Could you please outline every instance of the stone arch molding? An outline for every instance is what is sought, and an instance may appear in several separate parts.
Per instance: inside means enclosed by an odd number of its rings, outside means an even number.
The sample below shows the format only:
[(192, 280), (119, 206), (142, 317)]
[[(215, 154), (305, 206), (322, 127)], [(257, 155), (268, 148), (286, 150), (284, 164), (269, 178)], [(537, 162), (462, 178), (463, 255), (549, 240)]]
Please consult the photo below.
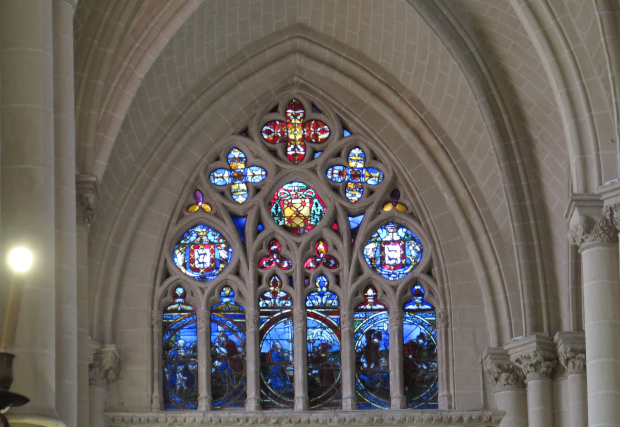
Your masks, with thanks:
[[(96, 267), (93, 272), (94, 297), (92, 304), (94, 336), (103, 342), (112, 342), (114, 338), (114, 308), (121, 276), (132, 238), (145, 209), (174, 167), (185, 155), (186, 169), (194, 171), (182, 190), (168, 222), (184, 203), (199, 172), (205, 167), (205, 154), (211, 149), (204, 141), (214, 139), (203, 130), (208, 122), (217, 122), (216, 128), (208, 128), (219, 138), (232, 132), (228, 120), (222, 121), (231, 105), (244, 105), (239, 109), (247, 118), (276, 95), (294, 90), (325, 101), (369, 135), (375, 135), (383, 129), (398, 140), (407, 139), (406, 150), (414, 150), (444, 195), (453, 218), (459, 226), (460, 236), (468, 245), (471, 262), (475, 269), (484, 301), (490, 346), (507, 341), (513, 334), (514, 319), (507, 296), (507, 286), (501, 274), (501, 264), (487, 228), (493, 226), (477, 208), (485, 203), (476, 199), (468, 190), (467, 175), (461, 173), (442, 145), (449, 143), (438, 137), (443, 132), (423, 118), (420, 106), (403, 91), (394, 90), (398, 85), (371, 65), (362, 66), (363, 58), (341, 56), (338, 51), (317, 43), (317, 38), (299, 31), (293, 35), (280, 34), (278, 39), (266, 45), (251, 59), (241, 54), (197, 86), (194, 95), (183, 100), (158, 130), (140, 159), (134, 173), (129, 174), (115, 203), (93, 227), (93, 239), (103, 242), (93, 247), (92, 258)], [(449, 277), (439, 239), (431, 216), (418, 193), (415, 180), (404, 185), (410, 205), (429, 234), (429, 240), (436, 253), (434, 257), (436, 275), (445, 279)], [(375, 149), (385, 163), (403, 164), (395, 153), (398, 149), (377, 136), (380, 142)], [(329, 68), (334, 80), (326, 82), (324, 77), (312, 71), (314, 67)], [(442, 299), (450, 307), (449, 284), (445, 283)], [(151, 278), (155, 281), (160, 271), (153, 265)], [(345, 105), (340, 100), (349, 100)]]

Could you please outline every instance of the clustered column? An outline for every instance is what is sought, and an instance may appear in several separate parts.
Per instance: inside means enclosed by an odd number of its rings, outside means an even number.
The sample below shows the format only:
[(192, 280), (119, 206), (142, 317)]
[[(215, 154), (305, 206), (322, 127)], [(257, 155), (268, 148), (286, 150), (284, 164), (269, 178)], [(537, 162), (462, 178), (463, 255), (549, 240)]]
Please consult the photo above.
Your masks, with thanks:
[(589, 427), (617, 425), (620, 419), (620, 343), (620, 294), (618, 238), (615, 228), (610, 219), (618, 222), (619, 217), (613, 208), (607, 207), (607, 216), (574, 215), (569, 236), (572, 243), (579, 246), (582, 262), (585, 328), (587, 363), (588, 421)]

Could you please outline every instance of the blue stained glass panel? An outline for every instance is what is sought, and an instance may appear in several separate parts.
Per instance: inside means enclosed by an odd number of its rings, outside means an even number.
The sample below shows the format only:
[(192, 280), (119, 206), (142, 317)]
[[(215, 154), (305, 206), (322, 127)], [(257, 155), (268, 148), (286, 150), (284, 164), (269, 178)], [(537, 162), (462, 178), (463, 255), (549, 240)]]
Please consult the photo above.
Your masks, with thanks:
[(343, 129), (343, 133), (344, 137), (347, 137), (351, 135), (351, 132), (346, 129)]
[(177, 287), (174, 292), (175, 301), (164, 310), (162, 323), (163, 331), (162, 341), (163, 359), (163, 391), (164, 409), (168, 410), (175, 409), (197, 409), (198, 396), (197, 332), (195, 309), (185, 302), (185, 290), (181, 287)]
[(211, 353), (212, 364), (211, 369), (211, 381), (212, 405), (214, 409), (236, 408), (245, 406), (247, 382), (246, 373), (246, 359), (245, 348), (246, 340), (245, 329), (246, 329), (244, 308), (235, 302), (235, 293), (233, 289), (227, 286), (220, 291), (220, 302), (212, 308), (210, 331)]
[(242, 203), (246, 201), (249, 195), (246, 183), (252, 183), (254, 184), (262, 182), (268, 174), (264, 168), (257, 166), (246, 167), (247, 161), (247, 156), (239, 149), (235, 147), (231, 149), (227, 157), (227, 161), (230, 169), (220, 168), (214, 171), (210, 175), (210, 181), (217, 186), (231, 185), (230, 189), (233, 200)]
[(403, 357), (404, 391), (407, 408), (424, 409), (438, 409), (438, 378), (436, 321), (434, 308), (424, 300), (424, 289), (419, 285), (415, 285), (412, 291), (412, 299), (404, 305), (403, 334)]
[(340, 327), (340, 316), (338, 296), (328, 290), (329, 284), (327, 277), (322, 275), (315, 280), (316, 291), (311, 293), (306, 297), (307, 317), (307, 347), (308, 381), (308, 395), (311, 408), (330, 409), (339, 409), (342, 405)]
[(356, 355), (355, 384), (358, 409), (386, 409), (390, 407), (389, 351), (389, 316), (386, 306), (376, 300), (376, 290), (372, 287), (368, 287), (364, 293), (364, 301), (356, 309), (354, 315), (354, 338)]
[(173, 250), (173, 260), (182, 272), (198, 281), (207, 281), (215, 279), (228, 265), (232, 258), (233, 249), (225, 238), (219, 232), (208, 226), (199, 224), (191, 228), (186, 232), (182, 236)]
[(261, 295), (259, 301), (259, 329), (260, 351), (260, 384), (261, 404), (264, 409), (290, 408), (294, 407), (294, 377), (293, 354), (293, 337), (294, 331), (292, 315), (292, 301), (289, 295), (281, 290), (282, 282), (276, 275), (270, 279), (270, 290)]
[(405, 227), (396, 223), (390, 223), (381, 227), (372, 235), (364, 249), (365, 260), (372, 269), (385, 278), (389, 280), (396, 280), (404, 278), (418, 265), (422, 258), (422, 245), (418, 237)]
[(245, 231), (247, 219), (247, 217), (230, 216), (235, 225), (240, 235), (242, 241), (245, 241)]

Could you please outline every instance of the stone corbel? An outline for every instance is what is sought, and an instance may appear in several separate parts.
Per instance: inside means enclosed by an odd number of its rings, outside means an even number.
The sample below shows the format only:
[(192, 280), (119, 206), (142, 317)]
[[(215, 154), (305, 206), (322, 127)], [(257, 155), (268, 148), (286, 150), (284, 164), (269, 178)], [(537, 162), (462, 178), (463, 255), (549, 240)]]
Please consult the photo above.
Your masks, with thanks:
[(507, 351), (501, 348), (487, 348), (483, 354), (482, 358), (483, 362), (483, 366), (489, 380), (493, 385), (497, 391), (507, 389), (524, 388), (524, 376), (522, 372), (511, 360)]
[(506, 345), (505, 348), (508, 352), (513, 363), (521, 370), (527, 381), (546, 378), (551, 378), (558, 361), (557, 359), (555, 346), (551, 338), (543, 334), (534, 334), (534, 335), (524, 338)]
[(95, 206), (100, 196), (98, 178), (91, 175), (76, 175), (76, 207), (77, 221), (79, 225), (83, 225), (89, 227), (94, 217), (95, 211)]
[(566, 374), (585, 372), (586, 368), (585, 332), (559, 332), (554, 336), (554, 341), (557, 347), (559, 361), (565, 370)]
[(117, 350), (115, 345), (103, 345), (94, 354), (92, 363), (89, 366), (89, 384), (92, 386), (99, 386), (106, 387), (118, 378), (121, 370), (121, 357)]

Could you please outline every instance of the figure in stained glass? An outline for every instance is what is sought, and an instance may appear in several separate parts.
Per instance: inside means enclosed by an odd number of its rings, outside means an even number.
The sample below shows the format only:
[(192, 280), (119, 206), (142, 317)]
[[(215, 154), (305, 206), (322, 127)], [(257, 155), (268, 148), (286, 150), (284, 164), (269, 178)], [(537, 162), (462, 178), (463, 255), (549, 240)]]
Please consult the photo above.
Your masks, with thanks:
[(231, 287), (225, 286), (220, 293), (220, 302), (212, 307), (210, 336), (212, 365), (211, 374), (212, 407), (216, 409), (243, 407), (246, 396), (246, 371), (245, 362), (246, 358), (245, 349), (246, 338), (245, 333), (246, 326), (244, 308), (235, 301), (235, 292)]
[(318, 268), (322, 265), (329, 269), (336, 269), (339, 265), (338, 261), (331, 255), (327, 255), (328, 247), (327, 243), (323, 240), (318, 240), (315, 245), (315, 251), (316, 255), (312, 257), (308, 258), (304, 264), (304, 268), (314, 270)]
[(336, 183), (347, 183), (345, 190), (345, 195), (350, 202), (354, 203), (362, 198), (364, 191), (363, 183), (373, 186), (382, 182), (384, 178), (383, 172), (375, 168), (365, 167), (366, 159), (366, 155), (360, 147), (355, 147), (350, 152), (348, 156), (348, 166), (339, 165), (328, 168), (326, 174), (329, 179)]
[(276, 266), (283, 270), (287, 270), (292, 267), (292, 263), (290, 259), (282, 255), (281, 254), (281, 245), (277, 239), (272, 239), (269, 244), (269, 255), (261, 259), (258, 264), (258, 267), (263, 270), (266, 270)]
[(403, 332), (403, 363), (405, 400), (408, 408), (427, 409), (438, 409), (438, 376), (437, 353), (437, 341), (435, 312), (433, 306), (424, 300), (425, 290), (417, 283), (412, 290), (412, 299), (404, 305)]
[(173, 251), (173, 259), (175, 263), (183, 273), (199, 281), (207, 281), (215, 279), (228, 265), (232, 258), (232, 248), (227, 241), (219, 232), (208, 226), (199, 224), (191, 228), (185, 232), (178, 242)]
[(354, 315), (355, 322), (354, 331), (354, 336), (356, 355), (356, 382), (357, 408), (362, 409), (390, 408), (389, 353), (389, 316), (386, 306), (376, 300), (376, 290), (372, 287), (368, 287), (364, 293), (364, 301), (356, 307)]
[(422, 258), (422, 245), (419, 239), (408, 228), (396, 223), (388, 223), (380, 228), (372, 235), (364, 249), (365, 260), (372, 269), (385, 278), (389, 280), (397, 280), (406, 276), (418, 265)]
[(259, 301), (259, 320), (260, 355), (261, 367), (260, 371), (261, 387), (261, 403), (264, 408), (289, 408), (294, 406), (294, 391), (293, 340), (292, 300), (288, 294), (281, 290), (282, 282), (276, 275), (270, 279), (270, 289), (261, 295)]
[(311, 293), (306, 297), (307, 319), (307, 347), (308, 379), (308, 395), (311, 408), (332, 409), (340, 408), (342, 400), (341, 381), (340, 323), (339, 299), (336, 294), (328, 290), (329, 282), (327, 276), (321, 275), (315, 281), (316, 291)]
[(205, 212), (211, 212), (212, 209), (210, 205), (204, 202), (204, 198), (203, 193), (199, 190), (195, 190), (194, 195), (195, 203), (191, 205), (188, 209), (188, 212), (192, 212), (190, 213), (196, 212), (202, 209)]
[(264, 168), (257, 166), (246, 167), (247, 159), (246, 155), (239, 149), (235, 147), (228, 154), (227, 159), (230, 169), (221, 168), (214, 171), (210, 174), (210, 179), (213, 184), (220, 186), (231, 185), (230, 191), (233, 199), (239, 203), (245, 202), (248, 197), (248, 190), (247, 183), (260, 183), (266, 178), (267, 173)]
[(316, 191), (308, 185), (302, 182), (293, 182), (286, 184), (277, 191), (271, 200), (270, 205), (270, 212), (273, 219), (279, 226), (295, 235), (299, 235), (312, 230), (318, 225), (325, 215), (326, 205)]
[(185, 302), (186, 294), (184, 288), (179, 286), (174, 291), (175, 301), (165, 308), (162, 321), (163, 333), (162, 339), (163, 361), (163, 391), (164, 409), (197, 409), (198, 396), (197, 332), (195, 308)]
[(275, 144), (282, 142), (287, 142), (286, 153), (288, 159), (293, 163), (297, 164), (302, 162), (306, 155), (306, 143), (322, 143), (330, 136), (330, 129), (325, 123), (319, 120), (309, 120), (304, 123), (305, 117), (305, 110), (302, 104), (298, 100), (294, 99), (287, 105), (286, 114), (286, 122), (278, 120), (269, 122), (262, 127), (262, 135), (265, 140), (270, 143)]

